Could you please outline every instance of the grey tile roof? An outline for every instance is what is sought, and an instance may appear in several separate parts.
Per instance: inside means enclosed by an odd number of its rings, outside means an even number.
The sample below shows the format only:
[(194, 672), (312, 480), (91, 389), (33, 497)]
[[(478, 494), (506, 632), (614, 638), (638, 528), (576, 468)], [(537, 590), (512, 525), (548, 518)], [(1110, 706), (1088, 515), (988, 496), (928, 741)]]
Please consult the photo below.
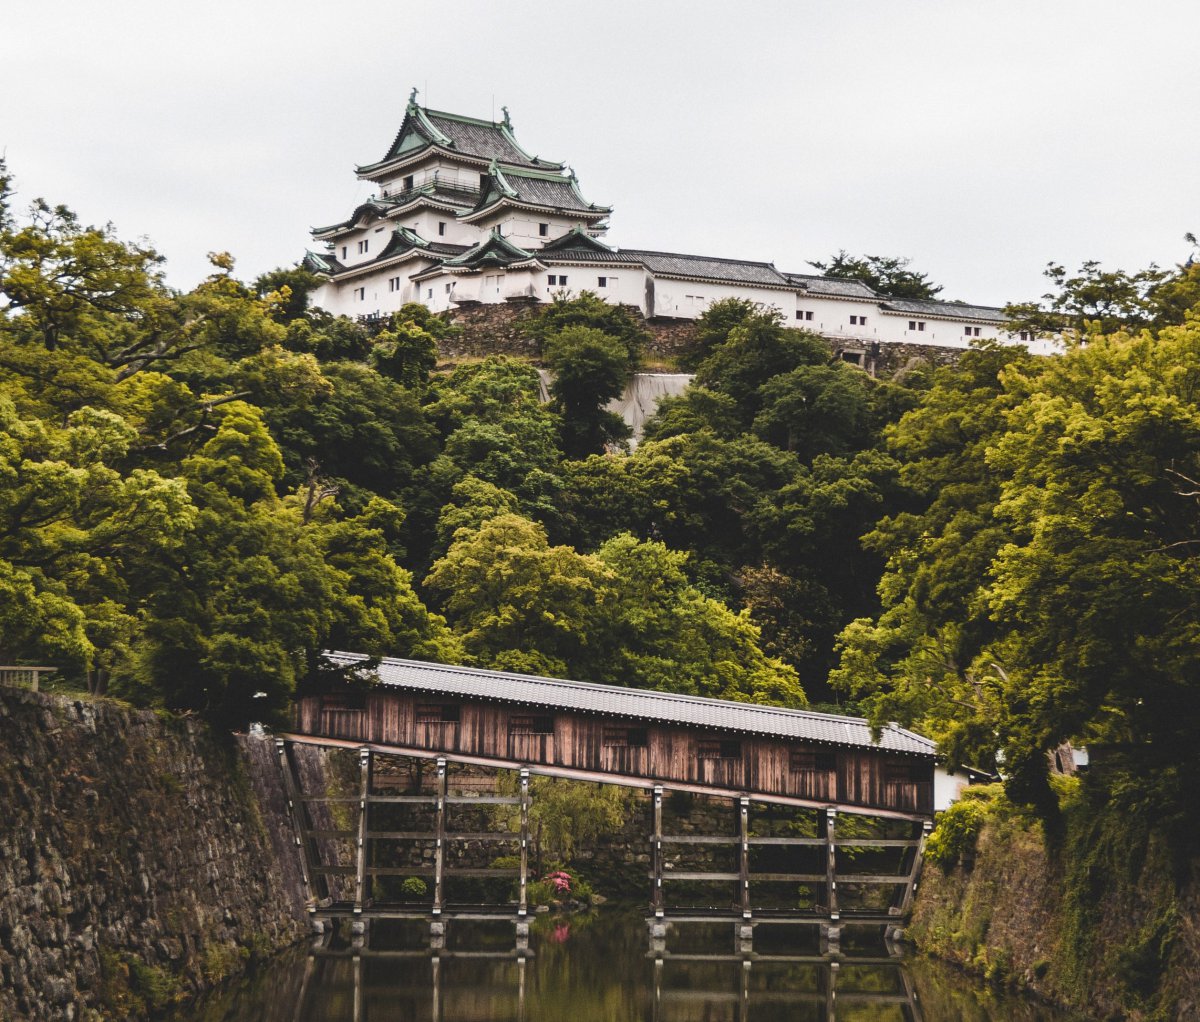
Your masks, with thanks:
[(542, 177), (528, 177), (509, 173), (506, 178), (510, 184), (518, 193), (521, 200), (536, 204), (551, 206), (556, 208), (586, 211), (592, 211), (598, 208), (582, 201), (573, 187), (570, 179), (566, 178), (552, 180)]
[(624, 249), (621, 254), (636, 259), (654, 273), (711, 280), (766, 285), (774, 287), (788, 287), (789, 281), (769, 263), (757, 262), (644, 250)]
[(881, 304), (881, 310), (897, 313), (915, 315), (936, 316), (949, 319), (970, 320), (1005, 324), (1008, 320), (1001, 308), (979, 306), (962, 303), (927, 300), (909, 300), (885, 299)]
[(827, 277), (819, 275), (792, 273), (783, 273), (788, 281), (814, 295), (825, 295), (852, 298), (859, 298), (877, 301), (879, 296), (867, 285), (863, 281)]
[(426, 110), (424, 114), (437, 130), (452, 140), (455, 149), (464, 153), (519, 166), (547, 166), (546, 161), (533, 161), (512, 143), (502, 129), (501, 125), (458, 118)]
[(622, 264), (628, 266), (640, 266), (639, 260), (620, 251), (611, 250), (605, 251), (593, 248), (580, 246), (575, 248), (559, 247), (547, 251), (537, 250), (535, 252), (541, 262), (548, 264), (555, 264), (559, 262), (607, 263)]
[[(879, 743), (872, 743), (869, 724), (863, 719), (728, 701), (391, 658), (383, 658), (377, 670), (379, 681), (387, 686), (451, 696), (480, 699), (696, 727), (798, 740), (846, 747), (869, 747), (897, 753), (929, 757), (935, 754), (935, 742), (892, 724), (882, 729)], [(367, 659), (361, 654), (329, 651), (324, 657), (340, 667)]]

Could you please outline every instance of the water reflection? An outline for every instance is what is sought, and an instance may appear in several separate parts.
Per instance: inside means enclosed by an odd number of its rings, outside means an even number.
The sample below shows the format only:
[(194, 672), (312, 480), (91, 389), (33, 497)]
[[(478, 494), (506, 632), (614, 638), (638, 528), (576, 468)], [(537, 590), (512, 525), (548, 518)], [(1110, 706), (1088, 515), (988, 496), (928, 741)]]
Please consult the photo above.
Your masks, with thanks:
[(257, 978), (176, 1016), (176, 1022), (571, 1022), (910, 1022), (1060, 1022), (1063, 1018), (1040, 1006), (1003, 996), (933, 963), (902, 961), (864, 940), (844, 950), (838, 958), (821, 957), (776, 939), (749, 957), (730, 952), (729, 940), (671, 932), (665, 952), (648, 954), (647, 930), (639, 913), (607, 912), (591, 918), (540, 919), (534, 924), (528, 957), (514, 948), (512, 924), (493, 928), (450, 924), (445, 951), (416, 950), (412, 932), (387, 932), (380, 926), (367, 947), (333, 945), (283, 958)]

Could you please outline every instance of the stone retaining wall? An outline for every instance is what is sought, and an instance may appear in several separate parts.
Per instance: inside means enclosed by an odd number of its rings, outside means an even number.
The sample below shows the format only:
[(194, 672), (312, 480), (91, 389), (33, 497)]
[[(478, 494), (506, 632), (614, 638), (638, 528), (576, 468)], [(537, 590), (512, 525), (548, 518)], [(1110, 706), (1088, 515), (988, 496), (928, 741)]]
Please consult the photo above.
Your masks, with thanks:
[[(468, 306), (451, 313), (452, 322), (460, 328), (459, 334), (443, 341), (440, 352), (441, 358), (450, 361), (466, 357), (483, 357), (494, 354), (505, 354), (534, 359), (539, 358), (538, 344), (524, 333), (523, 324), (543, 307), (532, 302)], [(880, 376), (889, 377), (919, 361), (933, 365), (952, 364), (963, 354), (961, 349), (902, 343), (881, 344), (875, 356), (858, 343), (825, 339), (833, 356), (845, 351), (856, 356), (861, 353), (862, 366)], [(690, 346), (696, 335), (696, 321), (679, 319), (661, 319), (643, 320), (640, 311), (634, 307), (627, 307), (635, 319), (640, 320), (652, 339), (647, 344), (647, 355), (651, 360), (660, 359), (673, 360)]]
[(221, 744), (198, 722), (163, 719), (148, 712), (0, 687), (0, 1018), (7, 1021), (142, 1018), (149, 1010), (204, 987), (303, 936), (304, 900), (271, 743), (261, 738)]

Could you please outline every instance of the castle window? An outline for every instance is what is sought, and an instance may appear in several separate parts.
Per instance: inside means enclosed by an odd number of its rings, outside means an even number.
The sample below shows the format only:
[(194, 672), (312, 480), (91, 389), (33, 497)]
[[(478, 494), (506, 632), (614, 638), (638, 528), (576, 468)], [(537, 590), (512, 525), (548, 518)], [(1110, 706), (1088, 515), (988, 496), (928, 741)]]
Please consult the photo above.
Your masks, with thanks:
[(438, 222), (438, 232), (439, 236), (444, 236), (445, 234), (446, 225), (445, 222)]
[(406, 191), (411, 190), (414, 186), (414, 175), (405, 176), (403, 186)]
[(973, 336), (977, 337), (980, 336), (980, 327), (975, 327), (968, 326), (964, 328), (965, 332), (965, 336)]
[(555, 286), (557, 283), (557, 275), (548, 275), (548, 286)]
[(354, 290), (354, 294), (357, 299), (361, 301), (365, 300), (365, 287), (360, 287), (355, 289)]
[(1032, 336), (1030, 331), (1020, 331), (1019, 336), (1020, 340), (1024, 342), (1030, 340)]
[(813, 321), (813, 312), (810, 310), (796, 310), (796, 320)]
[(397, 292), (401, 290), (401, 277), (394, 277), (389, 279), (389, 290), (392, 292)]
[(362, 239), (357, 244), (357, 250), (359, 254), (364, 254), (368, 252), (369, 248), (369, 239)]
[(608, 277), (601, 276), (597, 278), (598, 280), (598, 287), (603, 288), (607, 287)]
[(850, 315), (850, 325), (866, 325), (867, 319), (866, 315)]
[(342, 246), (342, 258), (344, 261), (347, 257), (347, 246)]
[(909, 321), (908, 328), (911, 331), (925, 331), (925, 321)]
[(544, 237), (548, 236), (549, 228), (549, 223), (539, 223), (538, 228), (539, 236)]
[(427, 289), (427, 299), (431, 299), (433, 295), (433, 290), (431, 287)]
[(479, 186), (481, 191), (485, 191), (487, 189), (489, 181), (489, 174), (479, 174)]
[(726, 740), (702, 740), (697, 742), (697, 750), (698, 756), (701, 760), (712, 759), (739, 759), (741, 755), (741, 742)]
[(445, 284), (445, 293), (448, 294), (451, 292), (453, 286), (453, 282)]

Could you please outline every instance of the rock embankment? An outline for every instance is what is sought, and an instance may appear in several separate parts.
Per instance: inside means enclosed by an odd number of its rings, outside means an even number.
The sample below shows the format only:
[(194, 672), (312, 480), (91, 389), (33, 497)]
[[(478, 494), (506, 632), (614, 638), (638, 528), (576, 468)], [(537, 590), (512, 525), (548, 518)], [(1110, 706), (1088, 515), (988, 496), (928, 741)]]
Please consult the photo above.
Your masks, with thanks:
[(270, 743), (263, 738), (221, 743), (197, 722), (165, 719), (148, 712), (0, 687), (0, 1017), (8, 1022), (139, 1017), (239, 969), (249, 960), (291, 943), (303, 934), (304, 900)]

